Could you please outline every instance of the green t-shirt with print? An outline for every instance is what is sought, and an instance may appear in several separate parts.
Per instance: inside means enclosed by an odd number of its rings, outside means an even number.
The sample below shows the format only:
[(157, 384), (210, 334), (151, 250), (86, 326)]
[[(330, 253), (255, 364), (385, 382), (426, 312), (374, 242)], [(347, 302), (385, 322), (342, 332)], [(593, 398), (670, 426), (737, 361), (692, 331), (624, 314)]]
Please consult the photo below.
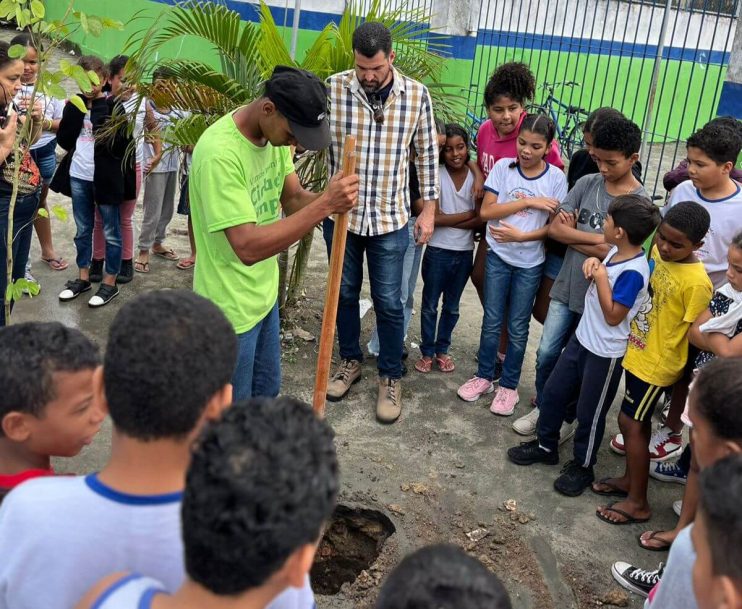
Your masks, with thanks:
[(231, 114), (222, 118), (204, 132), (194, 150), (189, 178), (189, 190), (193, 228), (198, 255), (194, 271), (194, 291), (208, 298), (220, 307), (232, 324), (237, 334), (249, 331), (271, 311), (277, 300), (279, 274), (276, 255), (249, 266), (240, 261), (226, 237), (225, 229), (247, 223), (266, 225), (277, 221), (280, 216), (280, 198), (285, 178), (294, 171), (289, 147), (275, 147), (268, 143), (262, 147), (256, 146), (239, 132)]

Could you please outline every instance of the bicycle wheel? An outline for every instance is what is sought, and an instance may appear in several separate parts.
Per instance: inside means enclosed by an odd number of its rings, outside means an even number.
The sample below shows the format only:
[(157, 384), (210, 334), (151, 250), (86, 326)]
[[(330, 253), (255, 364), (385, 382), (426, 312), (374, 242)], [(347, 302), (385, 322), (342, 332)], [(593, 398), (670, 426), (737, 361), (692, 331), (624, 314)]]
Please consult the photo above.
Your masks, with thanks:
[(579, 122), (564, 136), (560, 142), (563, 156), (568, 160), (570, 160), (575, 152), (584, 146), (584, 133), (583, 133), (585, 122)]

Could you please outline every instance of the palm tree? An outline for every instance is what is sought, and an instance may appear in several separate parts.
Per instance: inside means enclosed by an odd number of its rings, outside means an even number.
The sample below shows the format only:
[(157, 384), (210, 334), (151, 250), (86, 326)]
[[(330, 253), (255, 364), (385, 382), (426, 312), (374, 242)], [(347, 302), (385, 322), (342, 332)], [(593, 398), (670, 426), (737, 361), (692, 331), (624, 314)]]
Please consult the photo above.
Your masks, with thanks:
[[(267, 5), (260, 0), (258, 23), (243, 22), (239, 15), (222, 4), (206, 0), (188, 0), (163, 13), (150, 26), (134, 35), (127, 46), (132, 51), (127, 71), (142, 96), (153, 96), (161, 105), (189, 111), (191, 116), (176, 121), (163, 137), (170, 145), (193, 146), (206, 128), (226, 113), (262, 95), (262, 85), (277, 65), (295, 66), (312, 72), (322, 79), (353, 67), (352, 36), (354, 30), (365, 20), (382, 22), (391, 30), (397, 57), (394, 66), (410, 77), (428, 83), (437, 115), (447, 120), (461, 113), (463, 99), (440, 81), (446, 59), (447, 45), (439, 40), (429, 41), (427, 35), (431, 31), (420, 25), (431, 20), (424, 11), (390, 7), (387, 0), (372, 0), (368, 12), (363, 16), (354, 0), (349, 2), (337, 23), (328, 23), (299, 62), (292, 57)], [(177, 58), (165, 62), (173, 76), (165, 84), (154, 89), (146, 80), (165, 45), (186, 38), (196, 38), (207, 43), (213, 49), (216, 66), (200, 58)], [(300, 294), (313, 236), (311, 230), (294, 248), (290, 271), (288, 267), (288, 253), (281, 257), (282, 275), (279, 292), (280, 306), (295, 302)], [(328, 180), (324, 152), (306, 154), (297, 165), (297, 172), (303, 185), (310, 190), (319, 191), (324, 189)]]

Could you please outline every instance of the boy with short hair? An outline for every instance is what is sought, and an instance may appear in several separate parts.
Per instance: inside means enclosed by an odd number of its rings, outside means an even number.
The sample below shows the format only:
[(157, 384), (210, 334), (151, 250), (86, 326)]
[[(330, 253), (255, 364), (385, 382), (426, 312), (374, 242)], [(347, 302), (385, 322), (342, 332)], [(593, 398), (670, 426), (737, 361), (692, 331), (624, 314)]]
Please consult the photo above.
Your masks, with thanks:
[(626, 470), (621, 478), (606, 478), (594, 484), (591, 489), (598, 495), (622, 497), (620, 501), (598, 508), (597, 517), (611, 524), (627, 524), (647, 521), (651, 515), (647, 494), (649, 471), (649, 446), (652, 414), (656, 405), (666, 391), (681, 378), (687, 362), (688, 350), (688, 330), (697, 317), (705, 310), (712, 295), (712, 285), (703, 265), (694, 254), (701, 247), (711, 219), (705, 208), (694, 202), (688, 201), (679, 203), (668, 211), (657, 231), (650, 264), (654, 264), (649, 291), (632, 323), (627, 352), (623, 362), (625, 373), (625, 392), (618, 420), (626, 452)]
[[(48, 478), (29, 481), (8, 496), (0, 512), (0, 609), (70, 609), (99, 578), (123, 570), (148, 574), (164, 584), (168, 592), (180, 588), (185, 576), (180, 528), (180, 506), (193, 442), (204, 422), (217, 417), (231, 401), (231, 378), (236, 364), (237, 340), (231, 325), (216, 305), (188, 290), (162, 290), (141, 295), (124, 305), (112, 321), (103, 369), (94, 376), (96, 399), (109, 411), (114, 427), (110, 461), (100, 472), (83, 477)], [(285, 608), (312, 607), (295, 591), (287, 591), (272, 606)]]
[(101, 426), (105, 414), (93, 403), (93, 374), (100, 364), (97, 347), (78, 330), (66, 327), (60, 323), (25, 322), (0, 329), (0, 443), (0, 503), (9, 491), (22, 482), (34, 478), (54, 474), (50, 461), (51, 456), (70, 457), (77, 455), (84, 446), (91, 443)]
[(698, 512), (691, 534), (696, 556), (693, 572), (693, 589), (699, 609), (742, 609), (742, 520), (739, 516), (739, 507), (742, 502), (742, 455), (736, 454), (719, 461), (700, 473), (699, 481), (700, 491)]
[(310, 570), (324, 524), (332, 514), (338, 490), (338, 466), (331, 426), (315, 417), (309, 406), (293, 398), (283, 397), (277, 399), (259, 398), (235, 404), (218, 421), (208, 425), (198, 440), (188, 472), (182, 508), (183, 534), (187, 581), (171, 595), (160, 581), (137, 574), (115, 574), (100, 581), (79, 603), (78, 609), (135, 609), (145, 606), (155, 609), (174, 609), (187, 606), (214, 607), (227, 599), (245, 609), (262, 609), (288, 587), (302, 587)]
[(589, 257), (583, 265), (584, 278), (592, 281), (585, 297), (584, 312), (575, 333), (570, 339), (544, 389), (536, 439), (508, 449), (509, 459), (518, 465), (531, 465), (535, 463), (557, 464), (559, 460), (558, 450), (560, 429), (570, 404), (576, 402), (577, 426), (574, 443), (574, 460), (568, 462), (553, 485), (557, 491), (568, 496), (579, 496), (594, 480), (593, 468), (604, 430), (606, 414), (612, 403), (621, 377), (621, 362), (626, 350), (631, 322), (638, 312), (646, 292), (650, 271), (641, 245), (654, 231), (660, 220), (659, 209), (648, 199), (635, 195), (621, 195), (611, 203), (603, 227), (605, 243), (612, 246), (602, 263), (598, 257)]
[(461, 548), (447, 544), (438, 544), (422, 548), (404, 558), (388, 577), (380, 590), (375, 609), (511, 609), (511, 604), (507, 591), (496, 575), (487, 569), (481, 562), (465, 553)]
[[(560, 355), (582, 314), (589, 283), (581, 269), (588, 257), (605, 258), (610, 248), (603, 240), (602, 229), (609, 205), (619, 195), (628, 194), (648, 196), (642, 185), (631, 171), (640, 155), (641, 129), (634, 123), (620, 115), (604, 117), (593, 129), (591, 151), (600, 172), (580, 178), (560, 206), (560, 211), (549, 224), (549, 237), (568, 246), (561, 269), (550, 292), (550, 302), (536, 359), (536, 406), (540, 406), (545, 385)], [(513, 429), (519, 434), (529, 436), (535, 433), (539, 412), (537, 408), (514, 422)], [(573, 429), (566, 426), (562, 435), (564, 440), (571, 436)]]

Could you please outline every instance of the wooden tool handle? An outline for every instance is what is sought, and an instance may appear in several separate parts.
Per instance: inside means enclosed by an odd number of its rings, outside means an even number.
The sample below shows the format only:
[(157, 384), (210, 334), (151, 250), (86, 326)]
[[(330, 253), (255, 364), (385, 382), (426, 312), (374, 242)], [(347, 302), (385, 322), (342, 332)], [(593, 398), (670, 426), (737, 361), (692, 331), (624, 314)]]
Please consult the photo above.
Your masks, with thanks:
[[(324, 419), (326, 396), (334, 342), (336, 321), (346, 242), (348, 221), (347, 213), (334, 215), (334, 227), (325, 301), (320, 339), (313, 398), (313, 408), (316, 415)], [(356, 138), (349, 134), (345, 139), (342, 171), (344, 177), (355, 174), (356, 158)]]

